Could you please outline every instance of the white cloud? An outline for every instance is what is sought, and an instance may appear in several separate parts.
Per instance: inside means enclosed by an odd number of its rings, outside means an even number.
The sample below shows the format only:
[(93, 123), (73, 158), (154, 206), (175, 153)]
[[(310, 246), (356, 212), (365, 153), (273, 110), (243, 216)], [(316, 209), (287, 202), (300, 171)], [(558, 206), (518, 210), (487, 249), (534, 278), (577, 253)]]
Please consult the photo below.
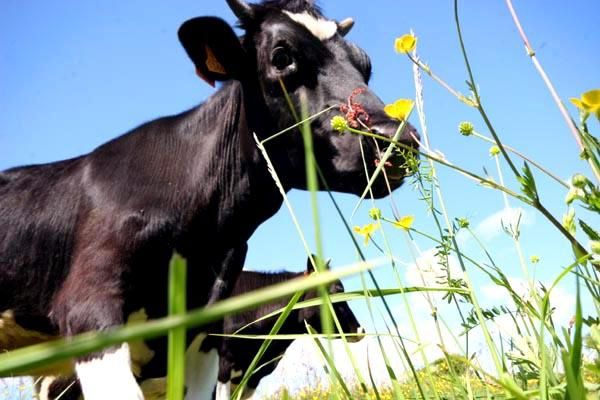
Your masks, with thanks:
[(518, 226), (531, 225), (534, 221), (534, 216), (530, 213), (526, 213), (524, 209), (520, 208), (507, 207), (487, 217), (478, 224), (475, 229), (476, 234), (480, 236), (484, 241), (488, 241), (496, 237), (504, 232), (503, 227), (512, 228), (514, 229)]
[(448, 267), (445, 266), (442, 259), (437, 255), (438, 249), (434, 248), (422, 252), (420, 256), (415, 261), (407, 267), (406, 278), (409, 284), (415, 286), (438, 287), (443, 287), (447, 286), (448, 271), (450, 277), (454, 279), (464, 276), (460, 267), (458, 261), (454, 255), (448, 255)]
[[(432, 288), (447, 287), (448, 278), (457, 279), (462, 277), (463, 273), (455, 256), (449, 255), (446, 267), (437, 253), (437, 249), (433, 248), (422, 252), (420, 256), (416, 259), (414, 263), (408, 265), (406, 269), (406, 281), (409, 286), (415, 286)], [(421, 294), (415, 294), (410, 297), (410, 303), (412, 308), (420, 311), (427, 311), (431, 312), (431, 307), (430, 302), (435, 305), (439, 302), (444, 295), (444, 292), (424, 292)]]
[[(430, 362), (442, 357), (441, 346), (442, 340), (448, 352), (456, 354), (464, 354), (465, 336), (461, 334), (464, 328), (456, 326), (456, 321), (446, 320), (452, 326), (448, 328), (443, 324), (439, 324), (439, 333), (431, 314), (431, 306), (422, 296), (411, 296), (410, 301), (418, 332), (414, 333), (406, 323), (399, 326), (400, 334), (407, 339), (405, 343), (417, 368), (423, 365), (422, 351)], [(505, 352), (510, 341), (513, 355), (534, 359), (539, 352), (537, 339), (526, 335), (527, 330), (519, 316), (501, 315), (485, 322), (497, 352), (503, 351), (499, 341), (502, 337)], [(568, 326), (574, 312), (575, 296), (559, 286), (553, 289), (550, 295), (550, 304), (553, 309), (553, 321), (558, 326)], [(481, 327), (479, 326), (469, 331), (468, 335), (469, 347), (469, 356), (476, 354), (472, 361), (478, 363), (482, 369), (495, 374), (495, 368), (492, 356)], [(508, 292), (499, 285), (489, 284), (477, 288), (480, 303), (491, 305), (503, 305), (514, 311), (515, 306)], [(511, 287), (520, 298), (532, 300), (529, 283), (522, 278), (508, 277)], [(438, 315), (442, 317), (452, 315), (453, 309), (444, 302), (434, 302)], [(427, 267), (423, 274), (426, 277), (437, 276), (436, 267), (440, 266), (434, 262), (424, 263)], [(413, 284), (422, 277), (415, 264), (410, 271)], [(430, 251), (420, 259), (427, 260), (435, 259)], [(449, 265), (458, 269), (455, 278), (461, 276), (455, 259)], [(436, 281), (428, 283), (432, 286), (439, 285)], [(432, 296), (434, 300), (439, 300), (438, 295)], [(515, 326), (514, 316), (520, 326)], [(545, 284), (546, 289), (551, 285)], [(537, 284), (538, 291), (541, 286)]]
[[(553, 310), (553, 319), (556, 324), (566, 326), (569, 322), (574, 314), (575, 308), (575, 296), (562, 287), (557, 285), (550, 293), (550, 305)], [(481, 287), (480, 294), (484, 296), (484, 299), (496, 304), (500, 304), (508, 306), (514, 309), (515, 305), (506, 289), (498, 285), (488, 284)], [(507, 278), (512, 289), (522, 299), (534, 302), (530, 286), (525, 279), (517, 277), (509, 277)], [(540, 286), (537, 282), (535, 287), (541, 296)], [(550, 283), (543, 283), (546, 288), (550, 287)]]

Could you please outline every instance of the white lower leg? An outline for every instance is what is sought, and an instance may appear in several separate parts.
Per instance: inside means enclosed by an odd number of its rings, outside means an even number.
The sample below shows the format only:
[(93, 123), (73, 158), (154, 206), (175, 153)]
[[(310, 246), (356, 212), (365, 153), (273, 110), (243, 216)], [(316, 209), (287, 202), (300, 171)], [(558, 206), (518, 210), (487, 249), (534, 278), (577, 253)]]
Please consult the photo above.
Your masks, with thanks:
[(231, 382), (229, 381), (225, 383), (223, 383), (219, 381), (217, 384), (216, 393), (216, 397), (215, 395), (216, 400), (230, 400), (231, 396)]
[(143, 400), (144, 398), (142, 393), (131, 370), (131, 362), (128, 344), (124, 344), (115, 351), (105, 353), (100, 357), (88, 361), (76, 363), (75, 369), (79, 378), (83, 394), (85, 400)]
[(217, 350), (213, 349), (206, 353), (201, 351), (200, 347), (207, 335), (203, 333), (196, 337), (186, 351), (185, 379), (187, 391), (186, 390), (185, 400), (211, 400), (213, 392), (217, 383), (219, 364), (219, 358)]

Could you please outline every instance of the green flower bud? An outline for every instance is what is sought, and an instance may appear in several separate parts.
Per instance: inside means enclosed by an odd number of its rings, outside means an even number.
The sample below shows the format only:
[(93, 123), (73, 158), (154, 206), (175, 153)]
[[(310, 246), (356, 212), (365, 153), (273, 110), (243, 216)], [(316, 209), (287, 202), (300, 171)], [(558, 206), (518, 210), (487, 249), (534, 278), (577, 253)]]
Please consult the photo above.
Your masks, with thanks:
[(571, 179), (572, 185), (577, 188), (582, 189), (586, 186), (589, 181), (584, 175), (580, 174), (575, 174)]
[(348, 128), (348, 124), (345, 118), (341, 116), (337, 115), (339, 116), (334, 116), (331, 120), (331, 125), (332, 129), (341, 133), (345, 132)]
[(382, 213), (380, 209), (375, 207), (369, 210), (369, 215), (373, 220), (377, 220), (381, 219)]
[(458, 128), (460, 133), (464, 136), (469, 136), (473, 133), (474, 129), (474, 128), (473, 124), (467, 121), (464, 121), (459, 124)]
[(489, 152), (490, 156), (494, 157), (498, 155), (500, 152), (500, 148), (498, 146), (494, 145), (489, 150)]
[(465, 229), (469, 227), (470, 225), (470, 223), (468, 219), (466, 218), (464, 218), (460, 217), (462, 218), (457, 218), (457, 222), (460, 228), (465, 228)]
[(562, 222), (563, 227), (571, 234), (574, 235), (576, 231), (575, 218), (575, 211), (574, 209), (570, 207), (567, 212), (563, 217)]
[(565, 197), (565, 204), (570, 205), (574, 200), (579, 199), (584, 199), (585, 197), (585, 193), (582, 189), (572, 186), (571, 186), (566, 196)]

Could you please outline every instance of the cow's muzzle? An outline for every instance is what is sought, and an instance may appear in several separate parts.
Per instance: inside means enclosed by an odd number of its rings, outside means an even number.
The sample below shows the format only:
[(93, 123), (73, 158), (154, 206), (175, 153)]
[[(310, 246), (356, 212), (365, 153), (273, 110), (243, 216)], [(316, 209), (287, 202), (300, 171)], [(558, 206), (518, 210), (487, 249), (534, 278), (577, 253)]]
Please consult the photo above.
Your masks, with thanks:
[[(410, 156), (418, 158), (417, 150), (419, 150), (420, 136), (415, 128), (407, 122), (396, 141), (398, 144), (393, 151), (391, 155), (386, 161), (384, 166), (387, 178), (391, 180), (401, 180), (409, 174), (406, 164), (406, 159)], [(378, 124), (371, 127), (371, 132), (385, 138), (391, 139), (395, 136), (400, 125), (391, 121)], [(391, 144), (388, 140), (380, 139), (376, 140), (377, 150), (377, 158), (375, 162), (377, 166), (384, 154)]]

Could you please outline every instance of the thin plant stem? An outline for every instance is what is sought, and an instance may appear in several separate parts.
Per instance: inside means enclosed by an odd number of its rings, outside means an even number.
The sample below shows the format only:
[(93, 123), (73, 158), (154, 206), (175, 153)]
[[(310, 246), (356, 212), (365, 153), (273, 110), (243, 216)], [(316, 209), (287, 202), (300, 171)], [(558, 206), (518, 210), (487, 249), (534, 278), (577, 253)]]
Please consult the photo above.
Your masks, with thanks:
[[(522, 177), (512, 161), (494, 129), (483, 107), (475, 82), (467, 54), (462, 35), (458, 13), (458, 0), (454, 0), (454, 9), (455, 21), (461, 49), (465, 62), (469, 77), (469, 81), (475, 97), (477, 101), (477, 107), (487, 127), (504, 157), (516, 178)], [(583, 254), (588, 254), (585, 249), (570, 232), (567, 231), (562, 225), (542, 204), (537, 196), (530, 204), (540, 211), (571, 243), (574, 248), (576, 248), (578, 253)]]
[[(536, 292), (535, 291), (532, 283), (527, 265), (524, 260), (523, 253), (521, 247), (519, 243), (520, 229), (520, 219), (521, 215), (520, 214), (518, 222), (510, 221), (512, 225), (510, 227), (511, 230), (510, 235), (513, 240), (516, 250), (518, 254), (519, 262), (523, 274), (530, 287), (532, 294)], [(494, 160), (496, 167), (500, 184), (504, 186), (504, 179), (498, 156), (494, 156)], [(501, 194), (503, 198), (506, 210), (511, 210), (509, 202), (508, 197), (505, 192)]]
[(532, 201), (526, 197), (518, 194), (515, 192), (492, 181), (456, 165), (440, 157), (417, 150), (410, 146), (384, 136), (349, 128), (349, 132), (364, 136), (372, 137), (382, 141), (385, 141), (393, 144), (399, 148), (412, 152), (450, 168), (475, 181), (485, 186), (490, 187), (505, 192), (511, 196), (518, 199), (527, 204), (532, 205)]
[(408, 58), (416, 65), (428, 75), (437, 83), (440, 85), (456, 98), (462, 102), (470, 106), (476, 106), (476, 103), (472, 100), (467, 98), (459, 92), (453, 88), (438, 76), (432, 72), (431, 68), (423, 63), (418, 57), (410, 55), (410, 53), (407, 53)]
[[(405, 295), (405, 286), (396, 267), (393, 254), (392, 247), (383, 229), (381, 229), (381, 234), (385, 250), (378, 247), (381, 252), (390, 258), (393, 270), (398, 286)], [(418, 341), (420, 341), (419, 334), (414, 317), (409, 303), (407, 297), (403, 294), (402, 299), (410, 324), (413, 333)], [(427, 371), (429, 377), (431, 377), (429, 366), (425, 353), (422, 348), (418, 353), (420, 353)], [(363, 163), (363, 167), (365, 172), (365, 177), (368, 177), (367, 165), (365, 159), (364, 152), (361, 139), (360, 146)], [(405, 356), (408, 354), (403, 338), (400, 335), (399, 340), (401, 349)], [(411, 360), (407, 357), (407, 361), (412, 372), (415, 371)], [(413, 376), (418, 385), (420, 385), (420, 380), (417, 374), (413, 372)], [(373, 195), (370, 186), (368, 186), (371, 200), (374, 204)], [(377, 223), (381, 225), (381, 220), (377, 218)], [(385, 175), (385, 170), (382, 171)]]
[[(569, 184), (544, 167), (539, 163), (512, 147), (505, 144), (503, 145), (506, 149), (537, 168), (551, 178), (564, 187), (568, 189), (569, 188)], [(496, 142), (492, 139), (486, 136), (475, 131), (473, 131), (471, 136), (477, 137), (481, 139), (490, 143), (495, 144)]]
[[(310, 193), (310, 199), (315, 235), (315, 240), (318, 260), (316, 260), (315, 267), (317, 272), (321, 272), (326, 268), (322, 260), (324, 259), (322, 237), (321, 235), (319, 211), (317, 198), (318, 184), (318, 180), (315, 165), (312, 137), (312, 133), (308, 121), (301, 125), (304, 146), (306, 175), (307, 179), (307, 187)], [(321, 306), (321, 321), (325, 335), (333, 333), (333, 325), (329, 306), (330, 302)], [(302, 119), (306, 120), (308, 113), (306, 99), (302, 95), (301, 108)], [(328, 299), (328, 294), (325, 287), (319, 287), (319, 292), (323, 298)]]
[(467, 54), (462, 34), (459, 17), (458, 16), (458, 0), (454, 0), (454, 10), (455, 22), (461, 49), (469, 77), (469, 84), (476, 101), (476, 107), (493, 137), (496, 143), (510, 167), (515, 177), (521, 177), (521, 175), (511, 159), (499, 138), (486, 113), (481, 101)]
[(321, 115), (330, 111), (337, 106), (330, 106), (315, 114), (308, 117), (304, 120), (301, 120), (294, 124), (260, 141), (261, 144), (264, 144), (300, 126), (305, 123), (314, 119)]
[[(445, 221), (447, 231), (449, 235), (453, 247), (457, 254), (458, 261), (463, 272), (463, 278), (470, 292), (469, 297), (472, 303), (477, 316), (492, 359), (499, 375), (502, 371), (497, 352), (486, 325), (486, 322), (474, 291), (473, 286), (467, 272), (463, 259), (460, 254), (454, 227), (450, 221), (449, 216), (438, 180), (436, 170), (432, 158), (429, 159), (432, 177), (432, 181), (435, 182), (434, 188), (441, 210), (441, 214)], [(429, 141), (426, 129), (423, 133), (427, 144), (429, 145)], [(438, 219), (436, 213), (432, 213), (434, 220)], [(420, 103), (423, 100), (419, 98), (417, 99)], [(423, 106), (421, 103), (420, 109), (423, 110)]]
[[(167, 384), (167, 396), (168, 400), (180, 400), (184, 398), (185, 373), (186, 327), (180, 327), (169, 331), (168, 335)], [(171, 260), (169, 268), (168, 309), (169, 316), (185, 315), (186, 311), (186, 285), (187, 265), (184, 259), (177, 254), (174, 254)]]
[[(531, 59), (533, 64), (549, 91), (553, 100), (557, 106), (571, 133), (578, 147), (580, 152), (584, 152), (585, 146), (581, 139), (580, 132), (566, 109), (550, 79), (537, 58), (534, 50), (523, 28), (512, 4), (512, 0), (506, 0), (506, 4), (519, 33), (524, 43), (527, 54)], [(600, 182), (600, 172), (594, 164), (590, 162), (591, 168), (598, 182)]]

